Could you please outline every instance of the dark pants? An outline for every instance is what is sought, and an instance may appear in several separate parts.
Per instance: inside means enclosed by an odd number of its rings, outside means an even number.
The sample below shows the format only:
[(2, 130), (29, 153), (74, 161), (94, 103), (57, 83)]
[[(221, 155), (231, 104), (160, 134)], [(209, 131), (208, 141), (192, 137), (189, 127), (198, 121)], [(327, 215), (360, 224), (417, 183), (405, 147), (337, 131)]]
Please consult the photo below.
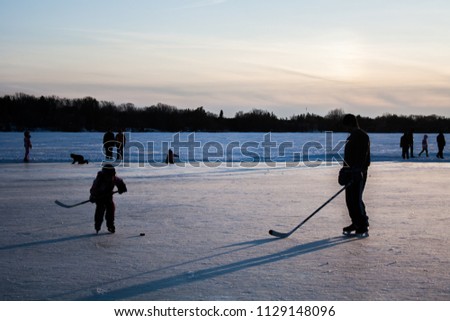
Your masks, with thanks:
[(114, 144), (109, 143), (105, 143), (104, 146), (105, 151), (105, 155), (107, 159), (112, 159), (113, 157), (113, 151), (115, 144), (113, 143)]
[(413, 144), (410, 144), (409, 148), (410, 150), (410, 157), (413, 158), (414, 158), (413, 151)]
[(444, 146), (438, 146), (438, 150), (437, 157), (442, 159), (444, 158), (443, 155)]
[(354, 181), (351, 185), (346, 188), (345, 193), (346, 199), (346, 203), (352, 223), (358, 228), (364, 228), (369, 226), (368, 219), (366, 214), (365, 205), (363, 201), (363, 194), (367, 178), (367, 171), (364, 171), (361, 179)]
[(124, 145), (123, 144), (119, 144), (117, 147), (117, 158), (118, 160), (122, 160), (123, 158)]
[(428, 150), (428, 148), (423, 148), (421, 152), (420, 151), (419, 156), (421, 156), (421, 154), (425, 152), (426, 153), (426, 157), (429, 157)]
[(106, 224), (108, 228), (112, 228), (114, 227), (115, 205), (112, 199), (106, 201), (98, 202), (96, 203), (95, 218), (95, 228), (97, 231), (101, 229), (101, 227), (104, 217), (106, 220)]
[(402, 158), (405, 159), (409, 159), (409, 154), (408, 147), (403, 147), (402, 150)]

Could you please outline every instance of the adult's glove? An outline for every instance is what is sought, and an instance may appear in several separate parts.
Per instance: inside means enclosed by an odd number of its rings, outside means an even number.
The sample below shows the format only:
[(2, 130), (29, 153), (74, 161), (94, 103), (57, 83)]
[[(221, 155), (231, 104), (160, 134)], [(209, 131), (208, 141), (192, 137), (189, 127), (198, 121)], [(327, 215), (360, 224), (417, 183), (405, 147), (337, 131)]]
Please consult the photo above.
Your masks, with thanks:
[(352, 180), (352, 170), (348, 167), (342, 167), (339, 172), (338, 178), (338, 182), (341, 186), (345, 186), (351, 182)]

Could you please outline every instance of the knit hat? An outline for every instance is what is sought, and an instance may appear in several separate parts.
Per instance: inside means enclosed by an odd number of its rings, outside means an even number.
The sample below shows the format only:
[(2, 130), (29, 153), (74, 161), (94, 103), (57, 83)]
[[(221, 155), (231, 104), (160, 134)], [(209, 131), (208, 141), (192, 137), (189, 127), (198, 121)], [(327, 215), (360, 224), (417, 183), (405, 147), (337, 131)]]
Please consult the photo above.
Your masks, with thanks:
[(111, 164), (105, 164), (102, 169), (102, 172), (105, 174), (112, 176), (114, 176), (116, 173), (114, 166)]
[(352, 114), (346, 114), (343, 119), (342, 121), (343, 125), (351, 127), (359, 127), (356, 116)]

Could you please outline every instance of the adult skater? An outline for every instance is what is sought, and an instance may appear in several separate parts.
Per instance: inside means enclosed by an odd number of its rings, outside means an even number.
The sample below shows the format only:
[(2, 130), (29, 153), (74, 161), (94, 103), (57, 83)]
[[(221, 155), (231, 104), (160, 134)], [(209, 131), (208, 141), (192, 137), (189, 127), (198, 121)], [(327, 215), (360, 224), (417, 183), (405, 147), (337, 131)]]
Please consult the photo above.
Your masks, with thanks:
[(413, 154), (414, 146), (414, 130), (412, 129), (408, 132), (407, 137), (408, 135), (408, 141), (410, 153), (410, 158), (414, 158), (414, 152)]
[(31, 148), (32, 150), (31, 136), (29, 131), (27, 129), (24, 133), (24, 147), (25, 149), (24, 162), (29, 162), (29, 155)]
[(348, 173), (349, 179), (352, 183), (345, 189), (346, 197), (346, 203), (352, 224), (342, 229), (344, 234), (349, 236), (354, 230), (357, 237), (367, 237), (369, 224), (365, 209), (365, 205), (362, 198), (367, 178), (367, 174), (370, 163), (370, 140), (368, 134), (360, 128), (356, 117), (352, 114), (346, 114), (343, 119), (343, 124), (348, 130), (350, 134), (347, 139), (344, 154), (344, 165), (342, 170)]
[(114, 133), (109, 129), (108, 130), (104, 135), (103, 138), (103, 146), (105, 151), (105, 155), (107, 159), (112, 159), (113, 151), (113, 149), (116, 144)]
[(100, 231), (104, 217), (106, 221), (107, 228), (110, 233), (115, 233), (115, 226), (114, 222), (115, 218), (115, 205), (113, 199), (113, 190), (115, 186), (117, 186), (119, 195), (128, 191), (123, 180), (115, 175), (116, 173), (114, 166), (107, 164), (103, 166), (102, 170), (98, 172), (96, 177), (90, 190), (90, 201), (96, 204), (95, 214), (94, 218), (95, 222), (95, 229), (97, 233)]
[(446, 141), (444, 136), (442, 132), (440, 132), (437, 137), (436, 140), (437, 140), (438, 150), (437, 157), (443, 159), (443, 151), (446, 144)]
[(115, 138), (117, 146), (117, 158), (118, 160), (122, 160), (124, 155), (124, 147), (126, 143), (126, 138), (124, 134), (122, 129), (120, 129), (117, 134)]
[(419, 154), (419, 158), (424, 152), (426, 153), (426, 157), (429, 157), (428, 148), (428, 135), (424, 135), (422, 142), (422, 150)]
[(405, 132), (402, 136), (400, 140), (400, 146), (402, 150), (402, 158), (405, 159), (409, 159), (409, 151), (408, 153), (409, 147), (409, 141), (407, 133)]

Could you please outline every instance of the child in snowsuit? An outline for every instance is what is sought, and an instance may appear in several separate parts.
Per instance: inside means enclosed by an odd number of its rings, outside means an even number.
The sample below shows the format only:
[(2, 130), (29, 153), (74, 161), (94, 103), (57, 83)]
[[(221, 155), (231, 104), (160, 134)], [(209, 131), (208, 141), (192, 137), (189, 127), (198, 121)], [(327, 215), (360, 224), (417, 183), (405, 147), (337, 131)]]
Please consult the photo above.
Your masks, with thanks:
[(115, 227), (114, 223), (115, 213), (115, 205), (113, 201), (113, 192), (114, 186), (117, 186), (119, 195), (127, 191), (126, 186), (122, 179), (116, 176), (115, 168), (111, 164), (107, 164), (98, 172), (96, 177), (90, 190), (90, 200), (92, 203), (96, 203), (95, 218), (95, 229), (97, 233), (100, 231), (103, 220), (105, 217), (108, 231), (111, 233), (115, 233)]
[(166, 157), (165, 163), (168, 164), (174, 164), (175, 162), (175, 157), (180, 157), (176, 154), (174, 154), (174, 153), (170, 148)]
[(429, 157), (428, 148), (428, 136), (426, 135), (424, 135), (424, 137), (422, 141), (422, 150), (419, 154), (419, 158), (421, 155), (421, 154), (425, 152), (426, 153), (426, 157)]

